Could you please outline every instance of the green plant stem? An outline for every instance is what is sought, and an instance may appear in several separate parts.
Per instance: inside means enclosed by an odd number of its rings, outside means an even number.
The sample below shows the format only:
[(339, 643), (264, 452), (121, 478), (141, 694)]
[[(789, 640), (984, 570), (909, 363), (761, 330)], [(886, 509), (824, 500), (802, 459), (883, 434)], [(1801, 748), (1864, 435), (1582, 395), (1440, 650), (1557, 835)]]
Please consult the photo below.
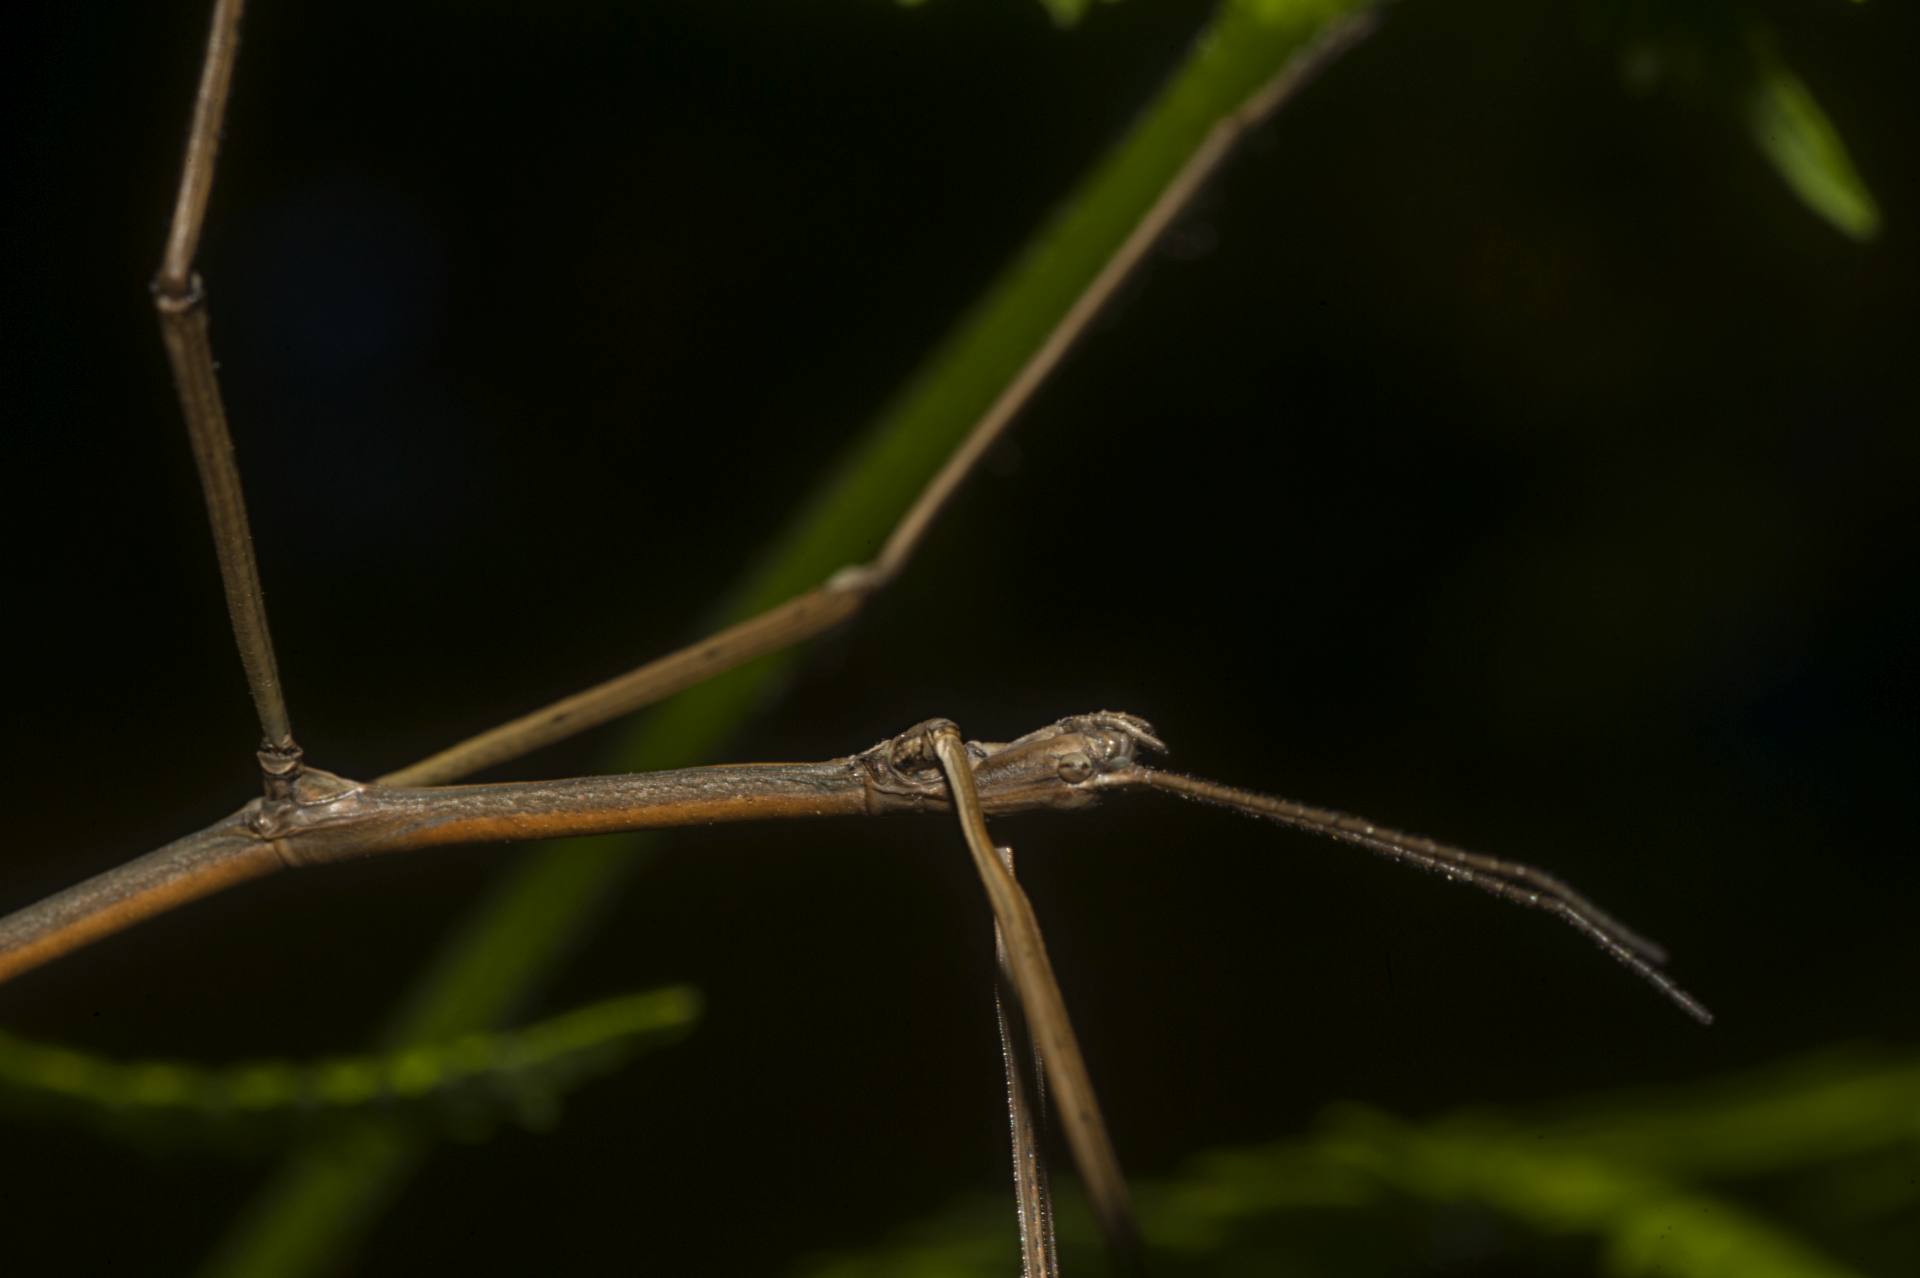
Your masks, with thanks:
[[(813, 498), (770, 558), (725, 600), (722, 622), (749, 616), (817, 584), (841, 566), (862, 561), (1128, 234), (1216, 123), (1236, 109), (1332, 21), (1361, 7), (1355, 0), (1228, 0), (1143, 115), (922, 366), (832, 479)], [(393, 1022), (388, 1041), (396, 1045), (444, 1039), (497, 1024), (515, 1011), (566, 959), (626, 878), (642, 865), (649, 838), (620, 838), (539, 850), (521, 861), (425, 971)], [(280, 1169), (223, 1242), (205, 1272), (220, 1275), (314, 1274), (348, 1251), (423, 1158), (425, 1146), (392, 1133), (368, 1130), (318, 1140)], [(713, 758), (795, 658), (781, 653), (681, 693), (631, 729), (606, 763), (612, 771), (651, 771)]]

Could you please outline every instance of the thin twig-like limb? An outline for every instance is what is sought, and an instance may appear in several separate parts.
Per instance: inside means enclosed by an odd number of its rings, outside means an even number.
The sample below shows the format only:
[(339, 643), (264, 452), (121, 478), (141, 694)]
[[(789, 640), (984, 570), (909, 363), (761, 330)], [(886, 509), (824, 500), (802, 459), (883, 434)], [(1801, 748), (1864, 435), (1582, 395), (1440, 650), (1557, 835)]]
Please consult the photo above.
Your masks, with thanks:
[(214, 179), (217, 154), (235, 64), (244, 0), (216, 0), (175, 208), (156, 288), (163, 293), (178, 296), (189, 293), (192, 268)]
[[(157, 291), (155, 298), (161, 321), (161, 330), (188, 428), (218, 555), (233, 632), (262, 729), (265, 754), (294, 758), (297, 754), (268, 625), (248, 520), (210, 348), (204, 298), (196, 282), (188, 296), (177, 298)], [(263, 756), (263, 769), (274, 766)]]
[(1118, 784), (1139, 785), (1260, 817), (1360, 847), (1470, 885), (1501, 898), (1551, 913), (1563, 919), (1701, 1023), (1711, 1024), (1712, 1013), (1655, 965), (1664, 961), (1664, 949), (1625, 927), (1556, 877), (1529, 865), (1475, 853), (1383, 827), (1363, 818), (1184, 775), (1140, 768)]
[(926, 726), (930, 744), (948, 779), (964, 836), (1004, 939), (1008, 963), (1023, 1014), (1038, 1044), (1043, 1066), (1056, 1094), (1067, 1139), (1103, 1233), (1118, 1256), (1131, 1259), (1138, 1256), (1138, 1238), (1127, 1188), (1046, 950), (1036, 915), (1022, 888), (998, 855), (987, 832), (972, 759), (955, 725), (935, 720)]
[(503, 763), (635, 711), (715, 675), (803, 641), (850, 618), (897, 577), (950, 499), (1170, 226), (1248, 132), (1270, 116), (1318, 72), (1377, 26), (1374, 15), (1363, 14), (1338, 22), (1210, 130), (1131, 231), (996, 398), (898, 522), (872, 562), (842, 569), (823, 585), (697, 643), (484, 732), (381, 778), (382, 784), (440, 785)]
[(268, 795), (283, 798), (300, 765), (277, 668), (243, 496), (210, 345), (204, 289), (192, 266), (214, 179), (221, 128), (231, 85), (243, 0), (216, 0), (172, 223), (153, 294), (162, 334), (201, 481), (235, 639), (262, 730), (261, 766)]
[[(995, 922), (996, 969), (994, 987), (994, 1009), (1007, 1089), (1011, 1151), (1022, 1256), (1022, 1278), (1059, 1278), (1059, 1263), (1050, 1181), (1042, 1140), (1045, 1128), (1046, 1102), (1043, 1063), (1020, 1016), (1003, 929)], [(1003, 846), (994, 849), (1010, 874), (1014, 872), (1012, 848)]]

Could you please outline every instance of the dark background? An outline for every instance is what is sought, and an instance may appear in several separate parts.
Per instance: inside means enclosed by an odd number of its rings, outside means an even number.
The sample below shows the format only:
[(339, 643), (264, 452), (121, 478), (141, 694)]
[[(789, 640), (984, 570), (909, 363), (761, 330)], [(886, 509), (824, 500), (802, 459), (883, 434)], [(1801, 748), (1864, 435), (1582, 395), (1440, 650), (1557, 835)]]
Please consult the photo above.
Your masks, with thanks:
[[(1837, 1042), (1915, 1044), (1914, 573), (1913, 291), (1912, 18), (1899, 5), (1775, 4), (1783, 46), (1840, 127), (1887, 217), (1877, 244), (1849, 243), (1797, 204), (1732, 122), (1683, 97), (1623, 92), (1615, 51), (1554, 6), (1413, 4), (1253, 141), (973, 481), (900, 585), (811, 657), (729, 752), (738, 759), (831, 757), (940, 713), (989, 738), (1101, 706), (1151, 717), (1184, 766), (1550, 866), (1676, 950), (1676, 974), (1722, 1016), (1702, 1031), (1562, 926), (1328, 844), (1144, 796), (1087, 816), (1007, 820), (1128, 1168), (1153, 1175), (1198, 1150), (1295, 1134), (1330, 1100), (1361, 1098), (1407, 1114), (1710, 1076)], [(927, 350), (1174, 65), (1205, 6), (1130, 0), (1063, 34), (1033, 5), (593, 3), (258, 4), (250, 20), (202, 266), (295, 726), (313, 761), (367, 776), (685, 641)], [(443, 1147), (368, 1241), (354, 1273), (582, 1271), (611, 1257), (670, 1273), (770, 1271), (816, 1249), (851, 1246), (1005, 1174), (985, 904), (950, 827), (880, 822), (678, 835), (528, 1015), (668, 981), (698, 985), (710, 1012), (692, 1039), (573, 1094), (558, 1130)], [(250, 795), (253, 727), (149, 302), (206, 23), (198, 4), (43, 5), (8, 37), (7, 209), (8, 824), (0, 902), (9, 909), (223, 814)], [(217, 1060), (348, 1051), (373, 1041), (412, 972), (510, 855), (493, 849), (317, 872), (208, 901), (0, 990), (0, 1026), (109, 1053)], [(206, 1252), (273, 1163), (214, 1151), (144, 1148), (15, 1115), (0, 1163), (8, 1258), (59, 1255), (70, 1272), (180, 1273)], [(604, 736), (537, 756), (517, 776), (591, 771)]]

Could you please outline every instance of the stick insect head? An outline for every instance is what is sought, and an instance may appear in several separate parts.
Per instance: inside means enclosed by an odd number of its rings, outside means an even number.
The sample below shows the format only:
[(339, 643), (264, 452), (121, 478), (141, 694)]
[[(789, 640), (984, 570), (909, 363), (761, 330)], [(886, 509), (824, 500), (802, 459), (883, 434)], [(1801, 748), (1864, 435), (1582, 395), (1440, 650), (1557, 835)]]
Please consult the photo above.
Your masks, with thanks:
[[(1041, 807), (1058, 809), (1084, 807), (1096, 801), (1100, 787), (1135, 777), (1140, 770), (1137, 760), (1144, 751), (1166, 750), (1146, 720), (1120, 712), (1097, 712), (1066, 718), (1009, 742), (967, 742), (966, 750), (973, 763), (983, 809), (994, 814)], [(935, 732), (952, 726), (948, 720), (928, 720), (856, 757), (870, 794), (869, 806), (875, 811), (945, 809), (947, 796), (933, 742)]]

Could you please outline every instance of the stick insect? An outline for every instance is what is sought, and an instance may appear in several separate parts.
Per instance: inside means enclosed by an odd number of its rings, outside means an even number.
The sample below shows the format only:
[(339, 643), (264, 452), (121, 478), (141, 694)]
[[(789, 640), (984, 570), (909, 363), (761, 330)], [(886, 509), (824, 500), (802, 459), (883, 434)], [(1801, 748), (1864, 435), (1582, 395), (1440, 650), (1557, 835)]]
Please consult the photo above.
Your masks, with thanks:
[[(936, 720), (828, 764), (725, 769), (667, 778), (515, 784), (450, 792), (439, 787), (659, 699), (712, 673), (847, 622), (902, 574), (943, 507), (1109, 297), (1251, 125), (1269, 114), (1318, 63), (1339, 53), (1366, 29), (1344, 26), (1223, 118), (1048, 340), (1005, 391), (875, 557), (776, 609), (607, 683), (362, 785), (306, 763), (280, 685), (209, 347), (209, 304), (191, 266), (215, 172), (216, 139), (232, 74), (240, 4), (218, 4), (179, 202), (156, 291), (164, 335), (203, 478), (237, 636), (261, 723), (262, 796), (229, 819), (128, 868), (22, 911), (0, 925), (3, 970), (16, 973), (185, 900), (285, 867), (416, 846), (754, 817), (782, 818), (912, 807), (960, 810), (966, 839), (1006, 937), (1013, 988), (1038, 1042), (1076, 1160), (1109, 1235), (1124, 1249), (1131, 1229), (1123, 1182), (1041, 945), (1037, 923), (1011, 875), (1000, 873), (985, 816), (1029, 806), (1072, 808), (1109, 789), (1151, 789), (1304, 828), (1556, 913), (1697, 1018), (1706, 1012), (1658, 970), (1660, 952), (1543, 871), (1401, 834), (1367, 821), (1150, 768), (1145, 757), (1159, 742), (1146, 722), (1117, 712), (1075, 716), (1007, 742), (966, 745), (952, 726)], [(1044, 1192), (1025, 1182), (1020, 1191), (1039, 1205), (1022, 1219), (1045, 1214)], [(1030, 1265), (1045, 1270), (1044, 1243), (1030, 1242)]]

